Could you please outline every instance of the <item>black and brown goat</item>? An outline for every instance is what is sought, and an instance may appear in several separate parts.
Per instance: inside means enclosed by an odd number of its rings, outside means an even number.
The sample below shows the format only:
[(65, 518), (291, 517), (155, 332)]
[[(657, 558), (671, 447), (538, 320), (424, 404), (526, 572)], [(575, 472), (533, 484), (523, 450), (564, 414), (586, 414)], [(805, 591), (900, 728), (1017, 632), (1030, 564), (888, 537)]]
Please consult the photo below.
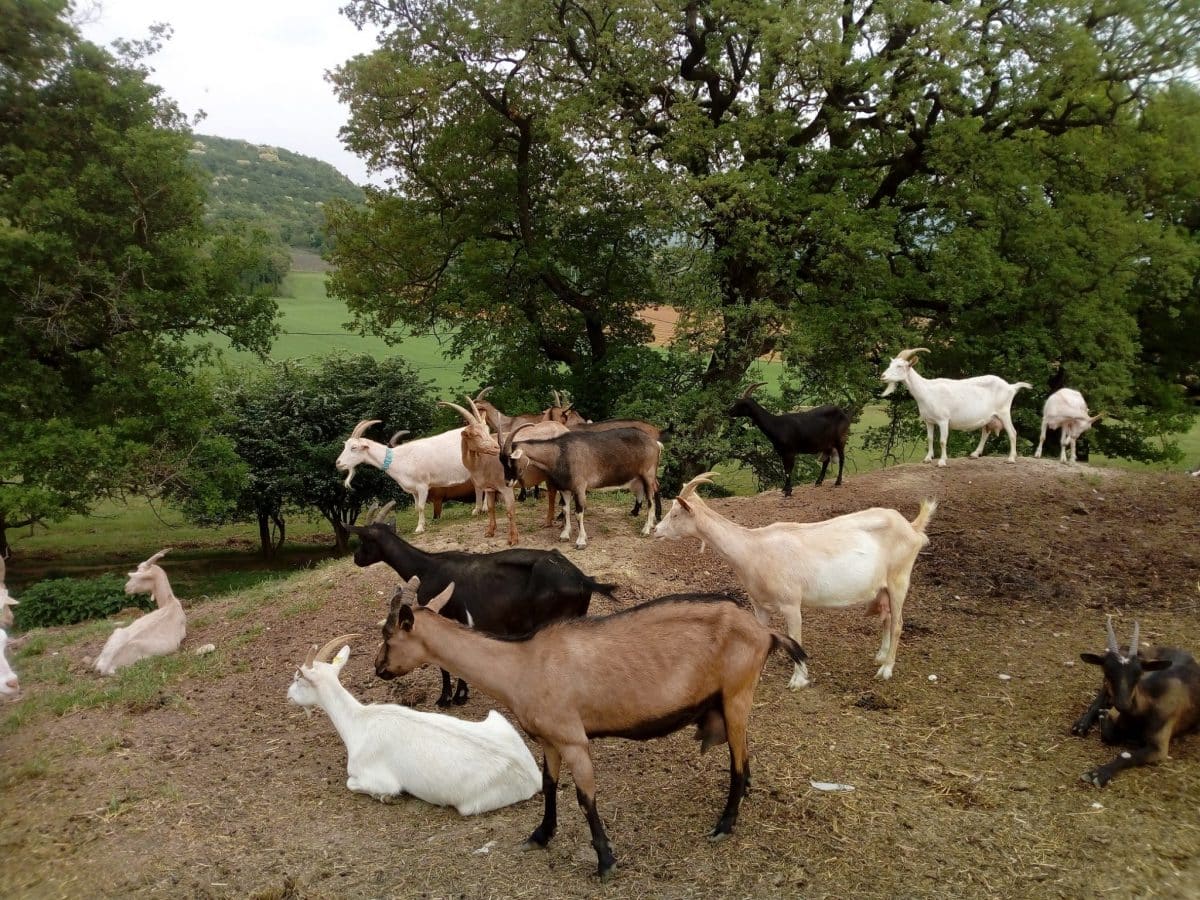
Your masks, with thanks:
[[(662, 428), (646, 421), (634, 419), (608, 419), (597, 422), (585, 420), (570, 407), (566, 407), (567, 414), (562, 420), (572, 432), (585, 433), (592, 433), (625, 428), (633, 428), (645, 433), (661, 445), (668, 440), (673, 427)], [(642, 503), (648, 501), (649, 497), (643, 497), (640, 483), (634, 481), (628, 486), (634, 494), (635, 499), (629, 515), (636, 518), (640, 513)], [(661, 492), (656, 492), (653, 498), (655, 506), (655, 514), (658, 519), (662, 519)], [(554, 421), (560, 420), (553, 417), (553, 407), (549, 412)]]
[(1153, 647), (1145, 658), (1139, 652), (1139, 626), (1135, 621), (1132, 640), (1126, 653), (1120, 652), (1110, 616), (1107, 626), (1108, 645), (1105, 654), (1082, 653), (1081, 660), (1103, 668), (1104, 682), (1092, 704), (1070, 729), (1072, 734), (1085, 736), (1099, 719), (1101, 738), (1107, 744), (1124, 744), (1133, 749), (1120, 752), (1112, 761), (1081, 774), (1081, 780), (1102, 788), (1120, 771), (1127, 768), (1155, 763), (1167, 759), (1171, 739), (1196, 727), (1200, 722), (1200, 665), (1185, 651), (1168, 647)]
[(837, 406), (828, 405), (797, 413), (772, 414), (751, 397), (752, 392), (766, 382), (759, 382), (749, 386), (727, 411), (730, 417), (749, 417), (768, 439), (779, 456), (785, 473), (783, 496), (791, 496), (793, 471), (797, 454), (817, 454), (823, 464), (815, 485), (822, 484), (833, 453), (837, 452), (839, 465), (835, 485), (842, 485), (845, 449), (851, 423), (849, 415)]
[[(350, 526), (360, 540), (354, 554), (355, 564), (364, 567), (383, 561), (405, 579), (419, 576), (423, 584), (419, 599), (427, 600), (452, 582), (459, 586), (454, 599), (442, 609), (442, 615), (489, 634), (522, 635), (533, 631), (551, 621), (583, 616), (587, 613), (594, 591), (611, 597), (616, 585), (598, 582), (585, 574), (556, 550), (512, 549), (488, 553), (470, 553), (458, 551), (426, 552), (408, 543), (383, 521), (392, 504), (387, 505), (367, 526)], [(466, 703), (469, 693), (468, 681), (461, 676), (452, 696), (450, 673), (443, 669), (443, 685), (437, 706)]]
[(546, 847), (557, 827), (557, 787), (561, 763), (572, 771), (579, 801), (588, 821), (602, 879), (613, 869), (615, 859), (596, 806), (596, 788), (588, 741), (604, 736), (646, 741), (695, 724), (702, 752), (717, 744), (730, 744), (730, 785), (726, 806), (710, 837), (719, 841), (733, 830), (749, 780), (748, 723), (754, 692), (767, 657), (774, 649), (782, 649), (797, 663), (807, 656), (793, 639), (770, 631), (729, 598), (715, 595), (677, 595), (658, 599), (607, 617), (554, 622), (529, 636), (509, 641), (487, 637), (436, 615), (454, 591), (452, 584), (421, 608), (414, 602), (421, 585), (415, 578), (393, 599), (375, 664), (378, 677), (389, 679), (430, 663), (459, 671), (514, 714), (522, 728), (539, 742), (544, 752), (543, 777), (544, 815), (525, 847)]

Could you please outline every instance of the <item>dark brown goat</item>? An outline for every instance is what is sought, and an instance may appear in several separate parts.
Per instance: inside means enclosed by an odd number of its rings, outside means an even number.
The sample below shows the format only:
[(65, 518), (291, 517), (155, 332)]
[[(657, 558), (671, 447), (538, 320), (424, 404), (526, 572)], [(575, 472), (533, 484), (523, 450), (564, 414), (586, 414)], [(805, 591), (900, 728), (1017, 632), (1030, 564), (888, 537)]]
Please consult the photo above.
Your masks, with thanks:
[(1103, 667), (1104, 682), (1091, 706), (1071, 728), (1072, 735), (1086, 735), (1099, 718), (1101, 739), (1107, 744), (1126, 744), (1134, 749), (1121, 752), (1111, 761), (1081, 775), (1081, 780), (1103, 788), (1117, 773), (1126, 768), (1151, 764), (1167, 759), (1171, 738), (1195, 728), (1200, 722), (1200, 666), (1190, 654), (1176, 648), (1154, 647), (1145, 658), (1139, 652), (1139, 625), (1135, 622), (1132, 639), (1126, 654), (1120, 652), (1110, 617), (1107, 626), (1108, 647), (1103, 656), (1091, 653), (1080, 654), (1084, 662)]
[(833, 452), (837, 452), (839, 465), (835, 485), (842, 485), (845, 450), (851, 422), (848, 414), (839, 407), (828, 405), (801, 412), (776, 415), (769, 412), (750, 396), (764, 381), (749, 386), (728, 411), (729, 417), (749, 417), (766, 436), (779, 456), (785, 473), (783, 496), (791, 496), (794, 465), (798, 454), (817, 454), (823, 464), (815, 484), (822, 484)]
[(553, 623), (524, 638), (507, 641), (484, 636), (436, 614), (453, 593), (453, 584), (423, 607), (414, 605), (420, 583), (414, 578), (392, 602), (375, 665), (378, 677), (389, 679), (430, 663), (456, 670), (513, 712), (523, 729), (538, 741), (544, 752), (543, 779), (544, 817), (527, 842), (527, 847), (545, 847), (557, 826), (557, 784), (562, 763), (572, 771), (579, 802), (587, 817), (602, 879), (616, 863), (596, 805), (594, 775), (589, 750), (589, 739), (609, 736), (646, 741), (695, 724), (702, 751), (726, 741), (730, 749), (730, 787), (726, 806), (710, 837), (717, 841), (731, 833), (749, 782), (748, 721), (755, 688), (769, 652), (782, 648), (798, 663), (807, 657), (795, 640), (769, 630), (729, 598), (711, 595), (668, 596), (607, 617)]

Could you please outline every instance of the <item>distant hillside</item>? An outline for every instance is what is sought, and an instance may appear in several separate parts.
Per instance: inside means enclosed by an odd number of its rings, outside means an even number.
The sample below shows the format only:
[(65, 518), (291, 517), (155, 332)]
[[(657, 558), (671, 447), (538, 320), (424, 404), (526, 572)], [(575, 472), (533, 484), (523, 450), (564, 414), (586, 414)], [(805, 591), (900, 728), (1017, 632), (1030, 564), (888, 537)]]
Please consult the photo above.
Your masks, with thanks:
[(280, 148), (206, 135), (197, 135), (189, 156), (208, 177), (208, 207), (211, 218), (238, 221), (265, 228), (287, 246), (320, 251), (324, 245), (321, 229), (323, 221), (322, 205), (333, 197), (360, 203), (363, 199), (363, 191), (332, 166), (324, 162)]

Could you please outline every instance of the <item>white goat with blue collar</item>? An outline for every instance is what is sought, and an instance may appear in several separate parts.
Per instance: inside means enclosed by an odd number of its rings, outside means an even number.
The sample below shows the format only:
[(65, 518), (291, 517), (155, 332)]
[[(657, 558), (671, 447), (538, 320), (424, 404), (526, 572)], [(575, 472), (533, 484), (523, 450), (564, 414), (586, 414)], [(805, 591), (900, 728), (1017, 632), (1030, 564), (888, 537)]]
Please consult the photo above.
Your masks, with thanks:
[[(468, 722), (446, 715), (419, 711), (393, 704), (362, 704), (338, 681), (350, 652), (344, 642), (360, 635), (343, 635), (328, 642), (319, 652), (314, 645), (286, 693), (290, 701), (307, 709), (317, 705), (325, 710), (347, 749), (348, 789), (380, 799), (406, 793), (435, 805), (455, 807), (462, 816), (491, 811), (532, 797), (542, 786), (542, 775), (523, 739), (502, 715), (493, 709), (482, 722)], [(337, 645), (343, 645), (331, 662), (327, 659)]]
[[(347, 473), (344, 484), (349, 488), (357, 466), (361, 464), (369, 464), (383, 471), (413, 497), (418, 512), (417, 535), (425, 531), (424, 508), (431, 488), (454, 486), (472, 479), (463, 463), (461, 449), (463, 427), (429, 437), (415, 440), (396, 446), (387, 445), (364, 437), (366, 430), (381, 420), (363, 420), (356, 425), (335, 463), (336, 468)], [(483, 508), (482, 492), (477, 488), (474, 515)]]

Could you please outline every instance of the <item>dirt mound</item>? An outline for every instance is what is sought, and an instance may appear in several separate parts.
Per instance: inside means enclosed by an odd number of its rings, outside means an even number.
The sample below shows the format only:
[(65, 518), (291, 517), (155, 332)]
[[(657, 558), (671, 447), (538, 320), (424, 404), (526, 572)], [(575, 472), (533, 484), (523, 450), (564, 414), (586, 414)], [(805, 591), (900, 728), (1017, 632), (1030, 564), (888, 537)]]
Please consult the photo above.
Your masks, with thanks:
[[(803, 486), (788, 500), (776, 492), (712, 502), (717, 510), (746, 525), (817, 520), (879, 504), (914, 516), (923, 497), (939, 500), (929, 546), (917, 562), (894, 679), (874, 682), (877, 624), (857, 611), (812, 613), (804, 619), (813, 688), (789, 693), (785, 660), (772, 658), (757, 694), (750, 730), (755, 784), (732, 839), (714, 847), (703, 838), (724, 805), (728, 762), (723, 750), (699, 757), (689, 732), (651, 743), (594, 742), (599, 805), (620, 863), (617, 879), (600, 888), (585, 823), (566, 785), (560, 795), (560, 831), (546, 852), (519, 853), (516, 848), (540, 820), (541, 798), (472, 819), (407, 798), (385, 805), (345, 790), (345, 750), (322, 713), (310, 719), (284, 702), (287, 685), (308, 644), (338, 633), (362, 631), (342, 680), (363, 701), (431, 704), (439, 679), (431, 669), (389, 685), (372, 675), (376, 627), (395, 576), (381, 566), (358, 571), (349, 560), (226, 600), (195, 606), (184, 652), (212, 641), (218, 652), (180, 662), (138, 699), (61, 715), (32, 715), (0, 740), (0, 834), (7, 863), (0, 871), (3, 895), (556, 897), (560, 896), (1075, 897), (1098, 893), (1198, 896), (1200, 739), (1179, 742), (1169, 763), (1124, 774), (1103, 792), (1081, 785), (1078, 774), (1112, 754), (1095, 739), (1071, 738), (1066, 731), (1098, 685), (1094, 669), (1073, 663), (1080, 651), (1103, 647), (1103, 613), (1112, 612), (1124, 637), (1138, 616), (1144, 637), (1198, 649), (1200, 482), (1185, 477), (986, 459), (953, 461), (946, 470), (912, 464), (853, 478), (841, 488)], [(614, 503), (589, 513), (590, 547), (565, 553), (599, 580), (620, 582), (616, 606), (680, 590), (738, 590), (729, 568), (694, 542), (654, 542)], [(98, 652), (103, 635), (62, 648), (62, 658), (22, 701), (96, 680), (79, 661)], [(440, 526), (417, 541), (426, 548), (499, 549), (474, 521)], [(529, 546), (561, 546), (527, 505), (520, 524)], [(475, 693), (455, 715), (480, 719), (494, 704)], [(810, 781), (851, 783), (852, 793), (822, 793)], [(614, 608), (598, 598), (593, 614)]]

